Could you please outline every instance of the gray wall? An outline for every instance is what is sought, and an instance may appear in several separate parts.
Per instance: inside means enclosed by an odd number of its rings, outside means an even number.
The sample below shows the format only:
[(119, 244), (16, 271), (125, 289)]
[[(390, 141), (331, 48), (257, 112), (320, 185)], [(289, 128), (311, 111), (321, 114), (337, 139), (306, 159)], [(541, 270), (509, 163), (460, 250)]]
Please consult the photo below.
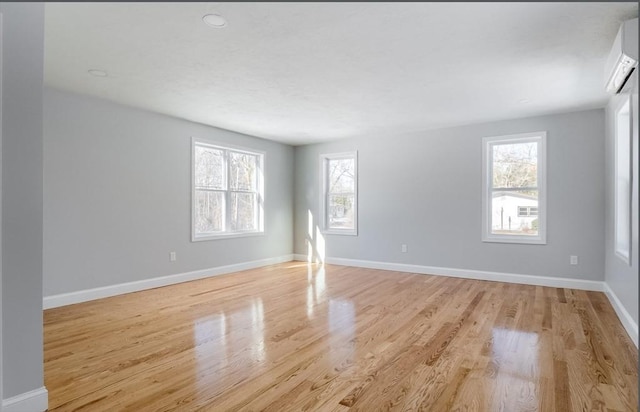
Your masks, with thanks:
[[(293, 147), (111, 103), (107, 101), (44, 88), (44, 296), (152, 278), (291, 254), (292, 248)], [(265, 235), (192, 243), (190, 238), (191, 182), (191, 140), (193, 136), (265, 151)], [(169, 262), (170, 251), (178, 253), (176, 262)]]
[(3, 397), (8, 398), (43, 386), (42, 292), (43, 176), (42, 92), (44, 43), (44, 5), (40, 3), (6, 3), (0, 3), (0, 11), (3, 15), (2, 128), (2, 323)]
[[(307, 255), (306, 242), (309, 210), (317, 221), (319, 206), (319, 154), (358, 150), (359, 174), (359, 236), (325, 235), (326, 257), (346, 258), (441, 267), (592, 280), (604, 280), (604, 156), (604, 109), (588, 111), (490, 123), (364, 141), (354, 140), (296, 147), (295, 253)], [(481, 138), (485, 137), (536, 131), (547, 130), (548, 227), (547, 245), (529, 245), (486, 243), (481, 242)], [(579, 255), (579, 266), (569, 266), (569, 255)], [(402, 243), (408, 244), (408, 253), (401, 253)]]
[(631, 266), (615, 255), (614, 236), (614, 180), (615, 176), (614, 149), (614, 115), (623, 98), (628, 98), (628, 93), (612, 97), (607, 107), (606, 148), (605, 152), (606, 162), (606, 213), (605, 217), (606, 227), (605, 243), (606, 257), (605, 277), (607, 283), (632, 317), (636, 324), (638, 324), (638, 281), (639, 273), (638, 254), (639, 250), (638, 225), (638, 195), (639, 179), (638, 170), (639, 160), (638, 104), (638, 77), (637, 70), (633, 77), (633, 99), (632, 103), (633, 111), (633, 139), (632, 148), (633, 152), (632, 217), (632, 237)]

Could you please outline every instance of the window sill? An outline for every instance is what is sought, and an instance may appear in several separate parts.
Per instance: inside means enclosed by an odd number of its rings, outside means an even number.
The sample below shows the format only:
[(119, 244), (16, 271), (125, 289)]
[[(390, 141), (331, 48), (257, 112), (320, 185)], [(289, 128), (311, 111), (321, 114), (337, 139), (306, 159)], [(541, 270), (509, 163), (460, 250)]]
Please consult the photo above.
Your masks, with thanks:
[(547, 245), (546, 239), (543, 237), (532, 237), (518, 236), (512, 235), (514, 236), (493, 236), (483, 237), (482, 241), (488, 243), (499, 243), (522, 244)]
[(616, 254), (617, 258), (624, 262), (627, 265), (631, 265), (630, 258), (628, 252), (626, 254), (617, 249), (615, 251), (615, 256)]
[(191, 242), (195, 242), (226, 239), (235, 238), (248, 237), (261, 236), (265, 235), (264, 231), (259, 232), (243, 232), (224, 234), (209, 235), (197, 236), (192, 236)]
[(328, 230), (326, 231), (322, 231), (320, 232), (324, 235), (334, 235), (353, 236), (358, 236), (357, 231), (342, 231), (332, 230)]

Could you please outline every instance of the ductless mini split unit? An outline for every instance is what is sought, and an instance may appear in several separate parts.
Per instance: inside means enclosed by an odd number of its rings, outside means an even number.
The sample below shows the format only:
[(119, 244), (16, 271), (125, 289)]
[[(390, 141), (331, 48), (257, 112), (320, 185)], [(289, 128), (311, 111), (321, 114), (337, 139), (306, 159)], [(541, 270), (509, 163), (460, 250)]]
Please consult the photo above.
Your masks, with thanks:
[(622, 91), (627, 81), (638, 64), (638, 17), (624, 22), (620, 27), (606, 62), (605, 71), (605, 86), (607, 92), (618, 94)]

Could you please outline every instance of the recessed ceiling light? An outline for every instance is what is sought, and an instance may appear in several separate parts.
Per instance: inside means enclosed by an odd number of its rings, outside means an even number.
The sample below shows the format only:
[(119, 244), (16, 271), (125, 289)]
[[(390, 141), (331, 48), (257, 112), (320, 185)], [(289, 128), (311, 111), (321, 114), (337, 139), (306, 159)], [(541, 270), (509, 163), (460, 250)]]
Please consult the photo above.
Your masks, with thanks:
[(227, 24), (225, 18), (217, 14), (208, 14), (203, 16), (203, 20), (208, 26), (216, 28), (221, 28), (226, 26)]
[(88, 72), (90, 75), (97, 77), (107, 77), (108, 75), (109, 74), (105, 71), (97, 69), (92, 69), (88, 70)]

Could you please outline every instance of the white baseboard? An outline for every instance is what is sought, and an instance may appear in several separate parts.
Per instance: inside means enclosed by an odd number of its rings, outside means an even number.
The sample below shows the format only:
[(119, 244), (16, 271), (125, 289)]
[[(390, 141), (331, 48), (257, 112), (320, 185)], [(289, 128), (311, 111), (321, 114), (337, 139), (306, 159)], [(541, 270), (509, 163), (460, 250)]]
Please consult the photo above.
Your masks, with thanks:
[[(568, 278), (559, 278), (483, 271), (425, 266), (408, 264), (382, 262), (329, 257), (325, 259), (326, 263), (339, 265), (396, 271), (441, 276), (446, 276), (479, 280), (497, 281), (511, 283), (595, 291), (604, 292), (633, 343), (638, 347), (638, 326), (606, 282), (574, 279)], [(294, 259), (298, 261), (308, 261), (308, 256), (300, 254), (294, 254)]]
[(48, 410), (48, 392), (45, 386), (37, 389), (14, 396), (3, 400), (2, 403), (2, 412), (40, 412)]
[(638, 325), (633, 319), (629, 313), (625, 308), (616, 295), (605, 281), (604, 286), (605, 290), (604, 291), (612, 306), (626, 331), (633, 342), (638, 349), (638, 333), (639, 335)]
[[(521, 284), (542, 286), (577, 289), (595, 291), (604, 291), (604, 282), (598, 281), (528, 275), (461, 269), (437, 267), (419, 265), (396, 263), (328, 257), (325, 263), (332, 264), (377, 269), (441, 276), (445, 276), (478, 280), (485, 280)], [(294, 254), (294, 260), (307, 261), (307, 255)]]
[(206, 269), (131, 282), (55, 295), (47, 296), (43, 298), (43, 309), (48, 309), (128, 293), (185, 282), (230, 273), (286, 262), (293, 260), (293, 255), (286, 255), (278, 257), (270, 258), (242, 263)]
[[(462, 269), (436, 267), (419, 265), (339, 258), (327, 258), (326, 263), (339, 265), (443, 276), (542, 286), (568, 288), (604, 292), (608, 298), (625, 329), (634, 343), (638, 348), (638, 327), (615, 294), (605, 282), (564, 278), (559, 278)], [(225, 274), (286, 262), (293, 260), (307, 262), (308, 256), (300, 254), (294, 254), (271, 258), (160, 277), (85, 290), (43, 297), (43, 308), (47, 309), (133, 292)], [(35, 393), (38, 397), (43, 389), (46, 399), (46, 389), (42, 388), (35, 391), (4, 400), (2, 405), (6, 408), (7, 402), (14, 403), (20, 401), (21, 397)], [(5, 409), (9, 411), (26, 409)]]

